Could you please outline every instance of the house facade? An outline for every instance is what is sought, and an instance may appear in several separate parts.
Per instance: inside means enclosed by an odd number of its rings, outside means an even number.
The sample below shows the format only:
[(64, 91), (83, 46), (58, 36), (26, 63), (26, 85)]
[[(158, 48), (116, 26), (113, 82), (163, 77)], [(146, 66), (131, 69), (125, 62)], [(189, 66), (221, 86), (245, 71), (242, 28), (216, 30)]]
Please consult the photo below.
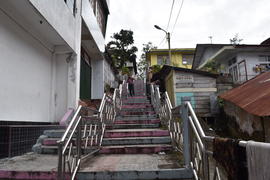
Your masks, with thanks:
[(215, 115), (216, 95), (217, 92), (216, 81), (217, 76), (218, 75), (202, 71), (175, 67), (164, 65), (162, 69), (158, 73), (154, 74), (153, 79), (161, 81), (161, 86), (166, 86), (160, 89), (164, 91), (166, 90), (168, 94), (172, 104), (172, 106), (177, 106), (182, 104), (186, 100), (190, 101), (192, 105), (195, 110), (197, 116), (202, 117), (211, 117)]
[(251, 79), (263, 72), (267, 71), (270, 67), (269, 65), (270, 59), (270, 45), (210, 45), (211, 49), (209, 48), (200, 55), (201, 58), (199, 58), (199, 50), (200, 46), (197, 46), (198, 48), (195, 55), (194, 64), (193, 68), (202, 70), (208, 68), (210, 62), (215, 66), (218, 73), (222, 73), (222, 74), (230, 76), (232, 79), (234, 84), (241, 84), (246, 81)]
[(166, 65), (185, 68), (191, 69), (195, 50), (194, 48), (179, 48), (177, 49), (171, 49), (171, 61), (170, 63), (169, 56), (169, 50), (167, 49), (152, 49), (146, 53), (146, 57), (149, 67), (153, 66), (154, 65)]
[(0, 49), (2, 53), (0, 64), (0, 81), (2, 85), (0, 91), (0, 120), (1, 124), (23, 123), (53, 123), (58, 122), (68, 109), (77, 107), (79, 99), (101, 99), (104, 91), (104, 55), (103, 57), (107, 17), (109, 13), (109, 0), (60, 0), (54, 1), (18, 0), (0, 1)]

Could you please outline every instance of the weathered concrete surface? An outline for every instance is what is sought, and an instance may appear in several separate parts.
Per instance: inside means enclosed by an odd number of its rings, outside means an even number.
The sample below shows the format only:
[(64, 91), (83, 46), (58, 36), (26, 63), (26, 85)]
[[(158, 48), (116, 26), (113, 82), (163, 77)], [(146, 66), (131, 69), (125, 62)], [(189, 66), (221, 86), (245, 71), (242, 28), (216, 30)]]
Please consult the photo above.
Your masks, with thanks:
[(128, 137), (146, 137), (163, 136), (169, 136), (169, 132), (167, 130), (155, 129), (115, 129), (113, 130), (107, 130), (105, 133), (104, 137), (107, 138), (111, 138)]
[(11, 158), (0, 159), (0, 179), (53, 179), (58, 179), (56, 178), (57, 172), (57, 164), (58, 156), (56, 155), (43, 155), (32, 153), (28, 153), (22, 156), (18, 156)]
[(161, 122), (159, 119), (151, 119), (149, 120), (119, 120), (115, 121), (115, 124), (154, 124), (158, 123), (157, 124)]
[(172, 150), (172, 146), (167, 144), (148, 144), (144, 145), (131, 145), (113, 146), (103, 146), (101, 150), (100, 149), (100, 153), (105, 154), (148, 154), (153, 153), (151, 154), (162, 152), (166, 152)]
[(77, 175), (78, 179), (104, 179), (108, 180), (112, 179), (116, 180), (121, 179), (135, 180), (144, 179), (150, 180), (151, 179), (185, 179), (192, 178), (191, 171), (186, 170), (182, 165), (182, 160), (178, 158), (173, 154), (138, 154), (134, 155), (126, 154), (122, 154), (120, 155), (99, 155), (88, 160), (82, 163), (81, 169)]

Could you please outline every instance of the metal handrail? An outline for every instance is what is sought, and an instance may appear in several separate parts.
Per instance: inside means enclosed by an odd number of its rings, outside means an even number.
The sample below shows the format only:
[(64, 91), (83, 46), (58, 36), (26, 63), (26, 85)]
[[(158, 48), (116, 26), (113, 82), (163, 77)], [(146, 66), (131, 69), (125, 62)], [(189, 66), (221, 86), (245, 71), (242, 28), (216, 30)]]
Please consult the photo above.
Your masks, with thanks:
[(57, 141), (58, 145), (58, 179), (62, 180), (69, 176), (72, 180), (75, 179), (76, 174), (80, 167), (82, 159), (86, 158), (95, 153), (99, 151), (102, 144), (102, 142), (107, 125), (111, 125), (114, 123), (117, 113), (119, 113), (119, 109), (121, 106), (121, 96), (120, 92), (123, 92), (122, 87), (124, 86), (120, 86), (121, 89), (115, 89), (113, 97), (104, 94), (98, 111), (90, 108), (79, 106), (75, 112), (73, 117), (70, 123), (59, 141)]
[[(170, 101), (168, 94), (165, 92), (158, 102), (157, 98), (160, 98), (155, 93), (159, 92), (157, 87), (151, 86), (151, 100), (154, 107), (160, 107), (160, 109), (155, 112), (158, 112), (162, 122), (169, 130), (173, 146), (178, 150), (184, 153), (184, 159), (186, 168), (191, 168), (195, 180), (221, 180), (220, 170), (217, 166), (217, 163), (214, 164), (214, 167), (210, 168), (209, 158), (213, 156), (213, 152), (209, 148), (207, 145), (208, 142), (212, 143), (215, 137), (206, 135), (202, 127), (190, 102), (189, 101), (183, 102), (180, 106), (172, 107)], [(245, 147), (247, 143), (246, 141), (240, 141), (238, 145)]]

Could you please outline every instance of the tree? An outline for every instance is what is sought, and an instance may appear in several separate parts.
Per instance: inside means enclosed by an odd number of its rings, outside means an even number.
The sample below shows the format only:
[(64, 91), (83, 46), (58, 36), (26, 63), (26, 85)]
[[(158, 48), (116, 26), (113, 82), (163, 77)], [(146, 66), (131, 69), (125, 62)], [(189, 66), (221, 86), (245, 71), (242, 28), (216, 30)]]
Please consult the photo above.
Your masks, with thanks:
[(133, 46), (134, 41), (133, 36), (133, 31), (129, 30), (123, 30), (123, 29), (118, 33), (114, 33), (112, 37), (110, 38), (114, 39), (108, 43), (106, 47), (108, 50), (108, 51), (112, 58), (114, 66), (118, 69), (121, 70), (122, 68), (128, 60), (134, 64), (134, 61), (136, 64), (136, 57), (137, 47)]
[(243, 41), (243, 39), (240, 39), (238, 35), (239, 34), (235, 34), (235, 35), (231, 40), (230, 38), (230, 43), (234, 45), (240, 44), (241, 41)]
[(147, 44), (143, 44), (142, 55), (141, 53), (140, 59), (138, 65), (138, 75), (142, 78), (146, 77), (145, 76), (145, 74), (147, 67), (148, 63), (147, 65), (146, 54), (147, 52), (152, 49), (156, 49), (158, 48), (151, 43), (153, 42), (148, 42)]

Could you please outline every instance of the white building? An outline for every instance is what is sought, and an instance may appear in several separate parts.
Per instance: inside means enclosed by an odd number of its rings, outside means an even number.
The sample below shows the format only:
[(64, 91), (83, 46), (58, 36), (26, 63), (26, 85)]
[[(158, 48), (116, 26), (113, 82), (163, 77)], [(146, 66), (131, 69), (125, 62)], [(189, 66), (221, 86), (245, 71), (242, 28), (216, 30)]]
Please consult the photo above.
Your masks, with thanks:
[(218, 72), (221, 73), (230, 75), (234, 83), (240, 84), (256, 76), (262, 72), (268, 70), (270, 66), (270, 45), (266, 44), (256, 45), (240, 45), (218, 44), (198, 44), (196, 48), (195, 55), (193, 63), (193, 69), (203, 69), (210, 61), (214, 61), (217, 66)]
[(47, 123), (58, 122), (60, 118), (64, 115), (68, 108), (76, 108), (78, 104), (79, 99), (101, 99), (104, 91), (104, 60), (103, 56), (107, 18), (109, 11), (109, 0), (104, 0), (10, 0), (6, 1), (0, 1), (0, 49), (1, 53), (0, 64), (0, 121), (5, 122), (43, 122)]

